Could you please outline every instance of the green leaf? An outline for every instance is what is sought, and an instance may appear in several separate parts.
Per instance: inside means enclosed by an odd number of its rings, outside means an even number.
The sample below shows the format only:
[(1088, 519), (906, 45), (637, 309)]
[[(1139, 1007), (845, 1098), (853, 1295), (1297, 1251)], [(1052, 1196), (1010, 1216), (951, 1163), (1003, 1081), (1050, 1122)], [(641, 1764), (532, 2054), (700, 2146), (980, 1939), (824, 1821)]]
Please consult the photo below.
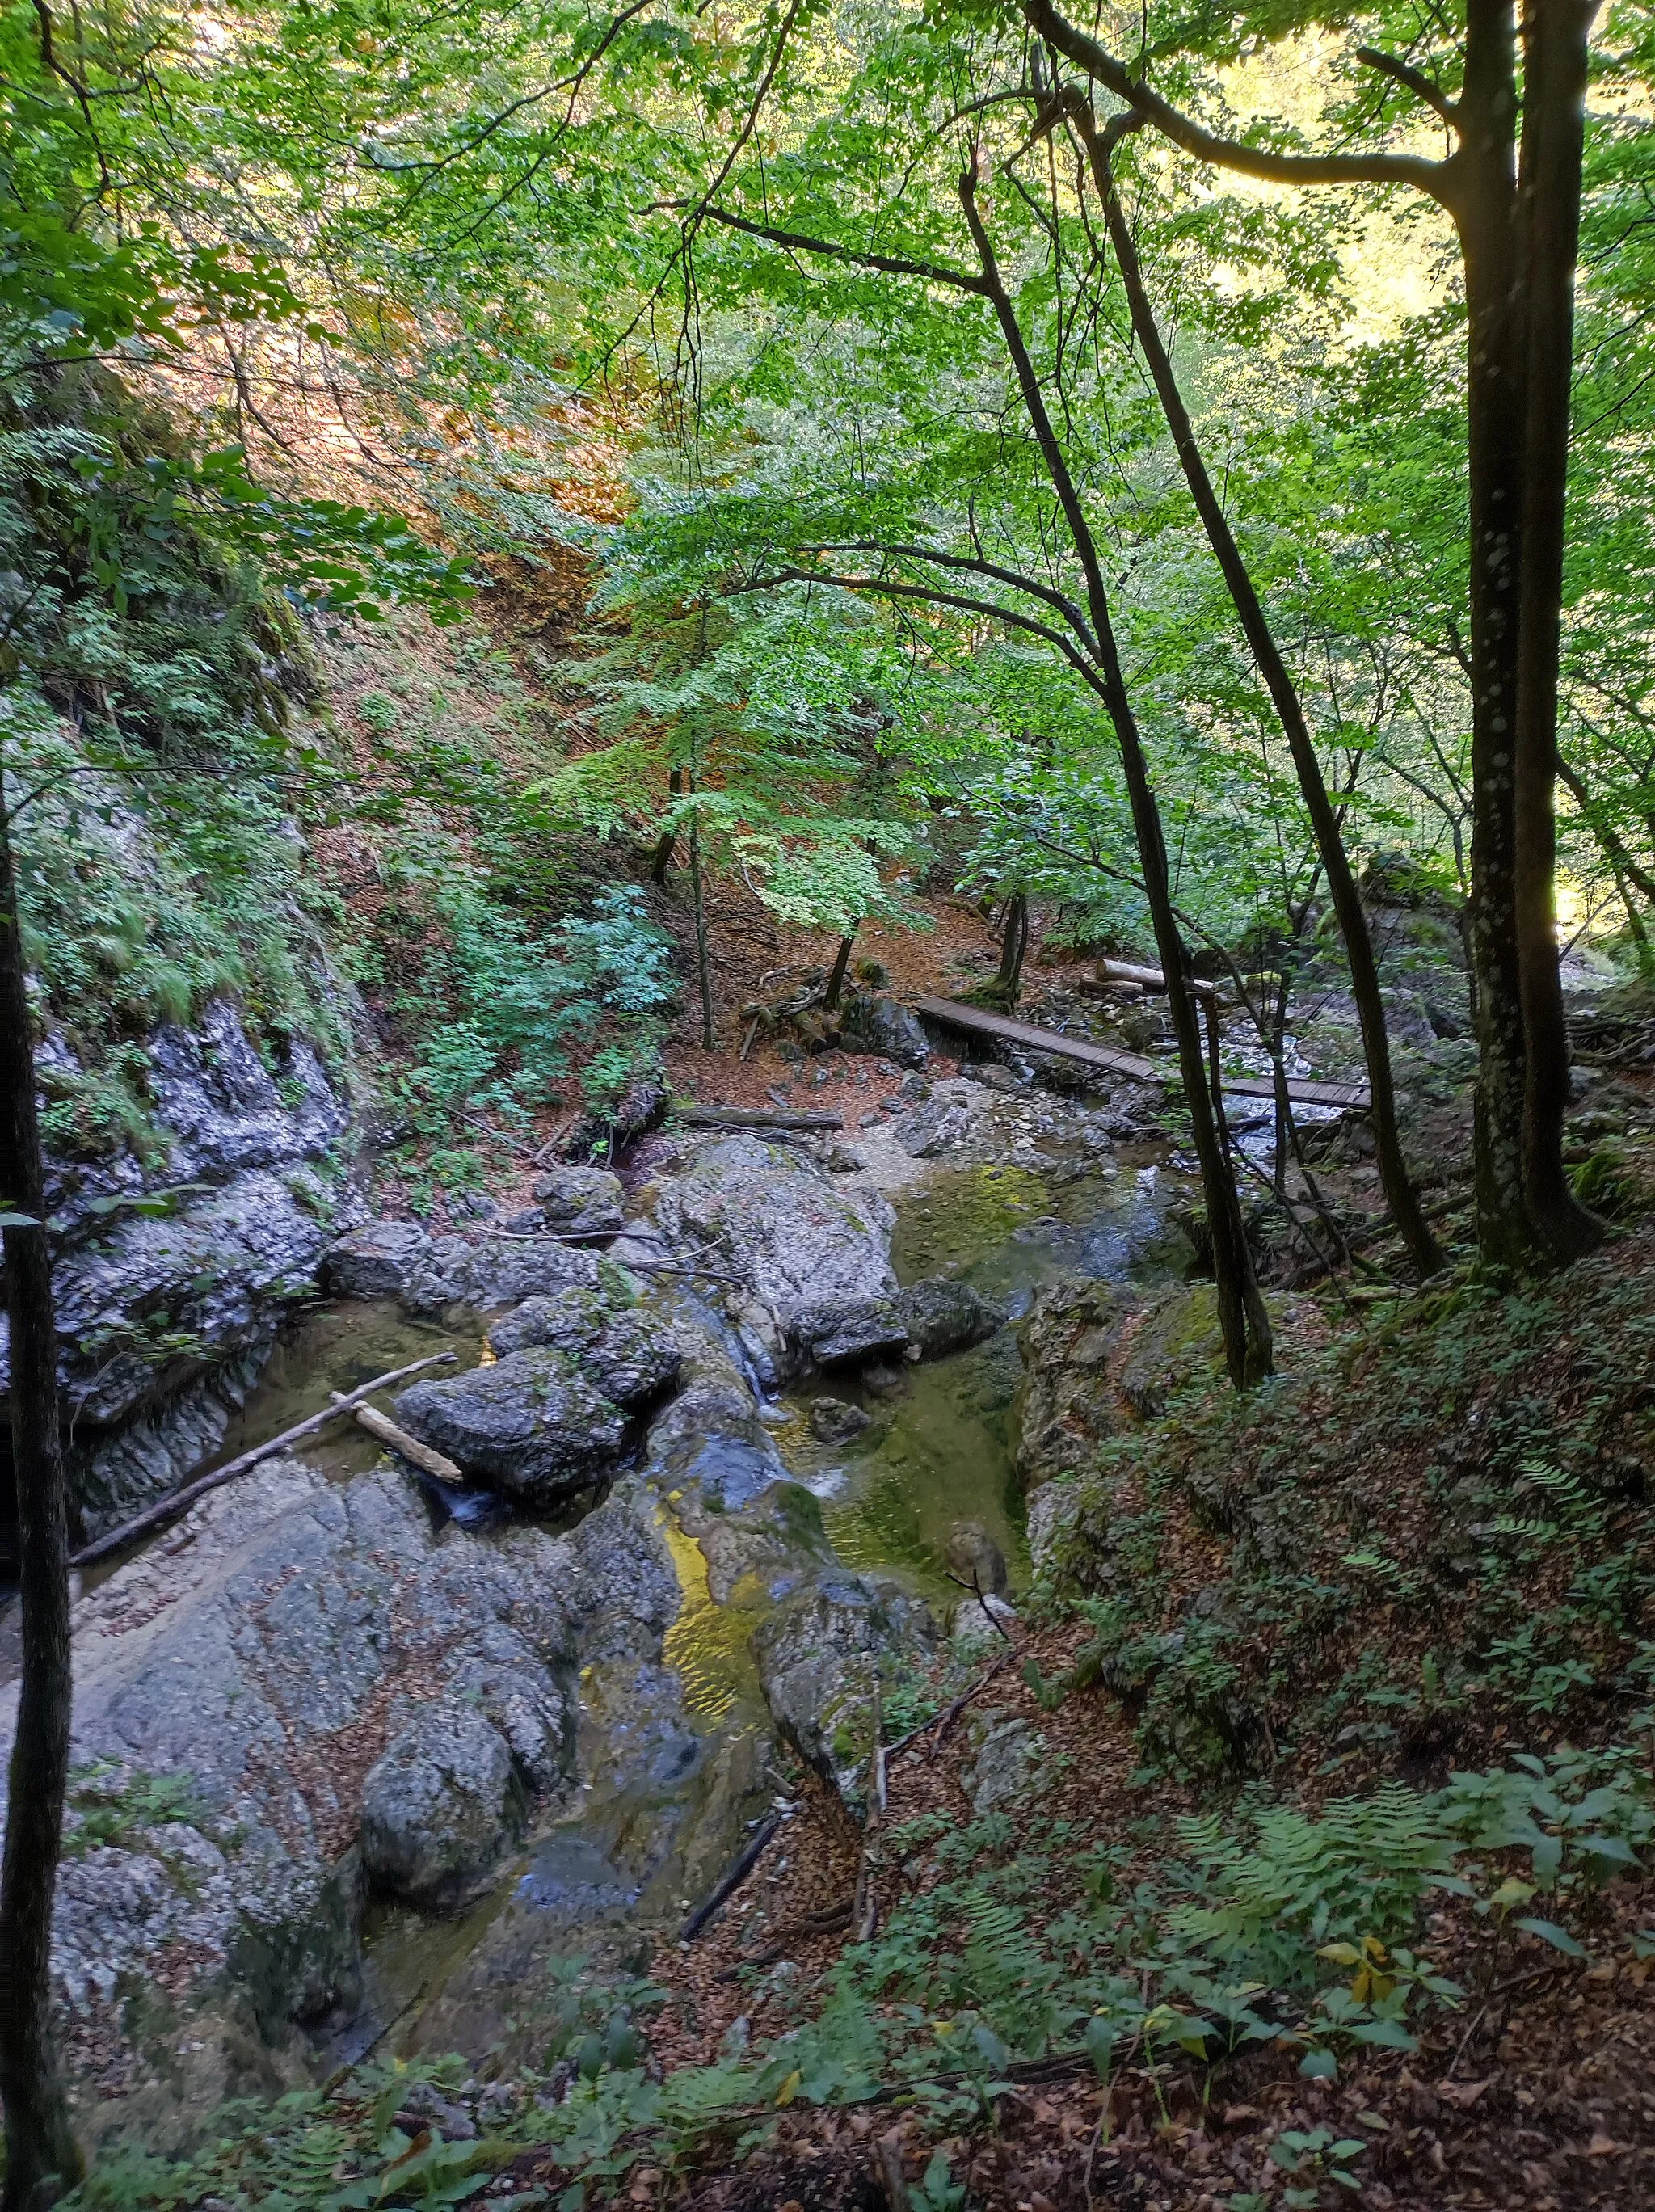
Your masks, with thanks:
[(1338, 2060), (1332, 2051), (1322, 2048), (1306, 2051), (1300, 2062), (1298, 2070), (1302, 2077), (1312, 2080), (1337, 2078), (1338, 2072)]
[(1566, 1954), (1583, 1959), (1586, 1954), (1579, 1942), (1555, 1923), (1532, 1917), (1525, 1917), (1516, 1921), (1515, 1925), (1525, 1932), (1536, 1936)]

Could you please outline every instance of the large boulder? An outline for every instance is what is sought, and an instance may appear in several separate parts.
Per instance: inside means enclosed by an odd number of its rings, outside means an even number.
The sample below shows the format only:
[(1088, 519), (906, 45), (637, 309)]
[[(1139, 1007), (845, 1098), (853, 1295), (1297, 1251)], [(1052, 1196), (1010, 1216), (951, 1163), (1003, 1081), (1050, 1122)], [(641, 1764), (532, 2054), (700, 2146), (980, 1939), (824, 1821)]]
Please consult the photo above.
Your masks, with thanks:
[(1019, 1344), (1024, 1367), (1017, 1464), (1024, 1486), (1030, 1492), (1052, 1478), (1088, 1467), (1101, 1438), (1129, 1425), (1129, 1414), (1119, 1396), (1112, 1360), (1131, 1307), (1120, 1293), (1106, 1284), (1089, 1278), (1070, 1278), (1050, 1285), (1035, 1297)]
[(906, 1351), (909, 1333), (900, 1306), (894, 1298), (880, 1297), (814, 1302), (796, 1310), (791, 1320), (791, 1334), (800, 1352), (821, 1369), (864, 1363)]
[(485, 1232), (474, 1237), (454, 1236), (435, 1240), (427, 1259), (410, 1271), (402, 1292), (403, 1304), (415, 1315), (439, 1315), (457, 1304), (487, 1312), (572, 1286), (595, 1288), (599, 1282), (601, 1261), (595, 1253), (541, 1236), (509, 1237)]
[(1222, 1360), (1223, 1348), (1215, 1286), (1210, 1283), (1197, 1283), (1168, 1288), (1122, 1329), (1118, 1367), (1117, 1391), (1128, 1409), (1139, 1419), (1150, 1419), (1162, 1412), (1172, 1395), (1201, 1370)]
[(778, 1729), (803, 1759), (856, 1810), (864, 1801), (881, 1662), (905, 1650), (929, 1650), (935, 1644), (935, 1626), (924, 1605), (891, 1578), (827, 1572), (794, 1594), (765, 1619), (751, 1638), (761, 1689)]
[(710, 1269), (709, 1288), (731, 1280), (737, 1326), (745, 1352), (767, 1387), (787, 1364), (787, 1344), (801, 1311), (892, 1297), (896, 1287), (888, 1257), (893, 1210), (878, 1193), (840, 1188), (815, 1164), (782, 1145), (734, 1134), (697, 1145), (678, 1172), (663, 1176), (640, 1194), (640, 1213), (611, 1249), (611, 1260), (660, 1260)]
[(929, 1062), (929, 1042), (918, 1016), (894, 998), (876, 993), (861, 992), (845, 994), (840, 1009), (840, 1039), (846, 1051), (884, 1057), (904, 1067), (923, 1071)]
[(564, 1236), (602, 1236), (619, 1231), (624, 1219), (624, 1191), (618, 1177), (608, 1171), (590, 1166), (570, 1165), (556, 1168), (538, 1177), (531, 1187), (549, 1230)]
[(464, 1375), (418, 1382), (397, 1397), (397, 1419), (412, 1435), (456, 1461), (464, 1472), (524, 1505), (544, 1507), (599, 1482), (617, 1466), (627, 1435), (627, 1415), (570, 1355), (550, 1346), (536, 1346), (508, 1356)]
[(319, 1272), (323, 1289), (333, 1297), (367, 1299), (402, 1296), (412, 1272), (428, 1262), (433, 1244), (430, 1233), (417, 1223), (381, 1218), (370, 1222), (335, 1242), (322, 1256)]
[(361, 1839), (364, 1871), (376, 1886), (426, 1908), (453, 1911), (479, 1893), (520, 1824), (521, 1798), (509, 1747), (499, 1730), (470, 1704), (445, 1699), (418, 1707), (366, 1777), (362, 1791)]
[(985, 1298), (970, 1285), (955, 1279), (940, 1278), (914, 1284), (903, 1290), (896, 1302), (910, 1342), (923, 1358), (936, 1358), (982, 1343), (1006, 1325), (1006, 1311)]
[(655, 1400), (676, 1381), (684, 1358), (683, 1338), (656, 1308), (633, 1303), (607, 1283), (593, 1290), (572, 1287), (549, 1297), (529, 1299), (490, 1328), (489, 1340), (496, 1353), (502, 1356), (537, 1346), (552, 1348), (578, 1361), (582, 1370), (605, 1396), (628, 1411)]

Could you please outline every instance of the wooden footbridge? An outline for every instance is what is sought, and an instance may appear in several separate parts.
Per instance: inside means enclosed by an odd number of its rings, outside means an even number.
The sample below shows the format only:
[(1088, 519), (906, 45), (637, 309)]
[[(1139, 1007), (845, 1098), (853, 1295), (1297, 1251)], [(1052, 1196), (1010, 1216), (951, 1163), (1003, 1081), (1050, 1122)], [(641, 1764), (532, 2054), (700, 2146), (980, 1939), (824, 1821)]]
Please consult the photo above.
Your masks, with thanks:
[[(912, 1002), (914, 1010), (923, 1018), (943, 1025), (1147, 1083), (1178, 1084), (1182, 1080), (1177, 1061), (1157, 1061), (1022, 1023), (955, 1000), (921, 996)], [(1363, 1108), (1370, 1103), (1367, 1085), (1319, 1082), (1289, 1077), (1287, 1085), (1289, 1098), (1295, 1103), (1338, 1109)], [(1240, 1097), (1274, 1099), (1274, 1085), (1268, 1078), (1233, 1078), (1227, 1075), (1222, 1079), (1224, 1092)]]

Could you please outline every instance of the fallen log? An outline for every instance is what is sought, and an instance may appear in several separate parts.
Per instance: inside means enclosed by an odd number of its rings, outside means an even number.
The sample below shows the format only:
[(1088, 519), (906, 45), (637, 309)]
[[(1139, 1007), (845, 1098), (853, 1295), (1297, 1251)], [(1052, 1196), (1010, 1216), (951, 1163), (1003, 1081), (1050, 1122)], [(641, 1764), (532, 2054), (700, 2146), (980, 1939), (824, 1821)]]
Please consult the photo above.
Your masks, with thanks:
[(768, 1108), (763, 1109), (711, 1106), (682, 1109), (677, 1118), (687, 1127), (761, 1130), (765, 1128), (834, 1131), (843, 1129), (843, 1117), (836, 1113)]
[[(458, 1465), (431, 1447), (415, 1438), (378, 1409), (363, 1402), (349, 1406), (357, 1424), (401, 1456), (447, 1486), (463, 1486), (466, 1479)], [(347, 1410), (347, 1401), (343, 1394), (333, 1394), (336, 1410)]]
[(97, 1562), (137, 1536), (178, 1516), (200, 1498), (283, 1450), (394, 1382), (439, 1364), (453, 1364), (457, 1355), (451, 1351), (432, 1355), (379, 1376), (264, 1443), (179, 1490), (116, 1528), (93, 1540), (70, 1557), (69, 1565), (78, 1568)]
[[(1096, 963), (1096, 977), (1100, 983), (1135, 985), (1151, 994), (1165, 993), (1167, 987), (1162, 969), (1104, 958)], [(1216, 997), (1218, 987), (1211, 980), (1191, 976), (1186, 979), (1186, 988), (1197, 997)]]
[(681, 1931), (680, 1942), (691, 1942), (754, 1869), (762, 1853), (780, 1826), (784, 1817), (780, 1811), (773, 1811), (763, 1819), (755, 1832), (705, 1900), (687, 1918)]

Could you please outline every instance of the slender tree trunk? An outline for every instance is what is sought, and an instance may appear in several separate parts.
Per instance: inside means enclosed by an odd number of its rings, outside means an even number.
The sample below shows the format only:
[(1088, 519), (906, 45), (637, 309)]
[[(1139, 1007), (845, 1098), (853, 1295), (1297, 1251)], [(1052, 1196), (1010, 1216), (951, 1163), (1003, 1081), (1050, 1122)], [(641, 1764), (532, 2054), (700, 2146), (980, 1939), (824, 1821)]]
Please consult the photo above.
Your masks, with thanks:
[(9, 1335), (11, 1437), (16, 1486), (22, 1640), (21, 1676), (0, 1885), (0, 2100), (3, 2100), (7, 2147), (3, 2212), (30, 2212), (79, 2178), (81, 2165), (57, 2070), (51, 2028), (49, 1960), (51, 1927), (68, 1771), (71, 1704), (67, 1498), (59, 1420), (56, 1331), (36, 1111), (31, 1034), (9, 823), (0, 792), (0, 1201), (21, 1219), (3, 1230)]
[(1525, 323), (1516, 181), (1517, 99), (1512, 0), (1468, 0), (1459, 186), (1453, 210), (1464, 253), (1468, 324), (1467, 403), (1470, 510), (1470, 648), (1472, 678), (1472, 887), (1468, 927), (1479, 1048), (1475, 1158), (1478, 1243), (1485, 1258), (1509, 1267), (1525, 1263), (1534, 1247), (1522, 1189), (1525, 1045), (1516, 916), (1516, 748), (1523, 475)]
[(698, 813), (692, 811), (688, 835), (694, 927), (701, 1016), (702, 1048), (711, 1053), (715, 1048), (710, 972), (710, 961), (703, 879), (700, 861)]
[[(676, 848), (676, 832), (670, 828), (661, 836), (656, 847), (651, 866), (651, 879), (658, 887), (664, 887)], [(674, 768), (670, 771), (669, 791), (670, 799), (681, 796), (683, 787), (683, 772), (682, 768)]]
[(1018, 890), (1009, 897), (1002, 936), (1002, 961), (996, 982), (1009, 1010), (1015, 1007), (1019, 993), (1020, 982), (1029, 934), (1027, 895)]
[(1181, 1079), (1191, 1120), (1212, 1238), (1218, 1311), (1228, 1370), (1237, 1388), (1246, 1387), (1270, 1373), (1273, 1360), (1270, 1325), (1256, 1278), (1235, 1184), (1224, 1154), (1207, 1084), (1198, 1017), (1189, 985), (1189, 954), (1178, 927), (1161, 817), (1147, 758), (1125, 683), (1099, 552), (976, 204), (974, 163), (958, 180), (961, 201), (1028, 416), (1087, 581), (1087, 602), (1093, 635), (1090, 680), (1110, 717), (1121, 756), (1143, 876), (1178, 1044)]
[(1345, 946), (1367, 1066), (1377, 1158), (1385, 1196), (1411, 1262), (1422, 1279), (1441, 1267), (1441, 1253), (1422, 1211), (1406, 1166), (1399, 1134), (1385, 1017), (1370, 932), (1334, 807), (1299, 697), (1205, 465), (1146, 290), (1134, 240), (1124, 216), (1110, 167), (1110, 134), (1097, 131), (1088, 101), (1077, 97), (1069, 107), (1085, 143), (1137, 337), (1148, 364), (1196, 507), (1289, 748)]
[(1531, 1228), (1551, 1256), (1567, 1262), (1602, 1240), (1603, 1225), (1574, 1199), (1562, 1164), (1563, 1128), (1569, 1089), (1567, 1036), (1559, 968), (1555, 888), (1557, 695), (1568, 458), (1575, 269), (1578, 252), (1588, 33), (1596, 0), (1529, 0), (1520, 197), (1526, 274), (1527, 332), (1525, 469), (1516, 727), (1515, 907), (1526, 1056), (1523, 1156), (1525, 1194)]
[(854, 932), (841, 938), (826, 988), (823, 1003), (828, 1010), (836, 1009), (840, 1004), (849, 961), (855, 941), (855, 935)]

